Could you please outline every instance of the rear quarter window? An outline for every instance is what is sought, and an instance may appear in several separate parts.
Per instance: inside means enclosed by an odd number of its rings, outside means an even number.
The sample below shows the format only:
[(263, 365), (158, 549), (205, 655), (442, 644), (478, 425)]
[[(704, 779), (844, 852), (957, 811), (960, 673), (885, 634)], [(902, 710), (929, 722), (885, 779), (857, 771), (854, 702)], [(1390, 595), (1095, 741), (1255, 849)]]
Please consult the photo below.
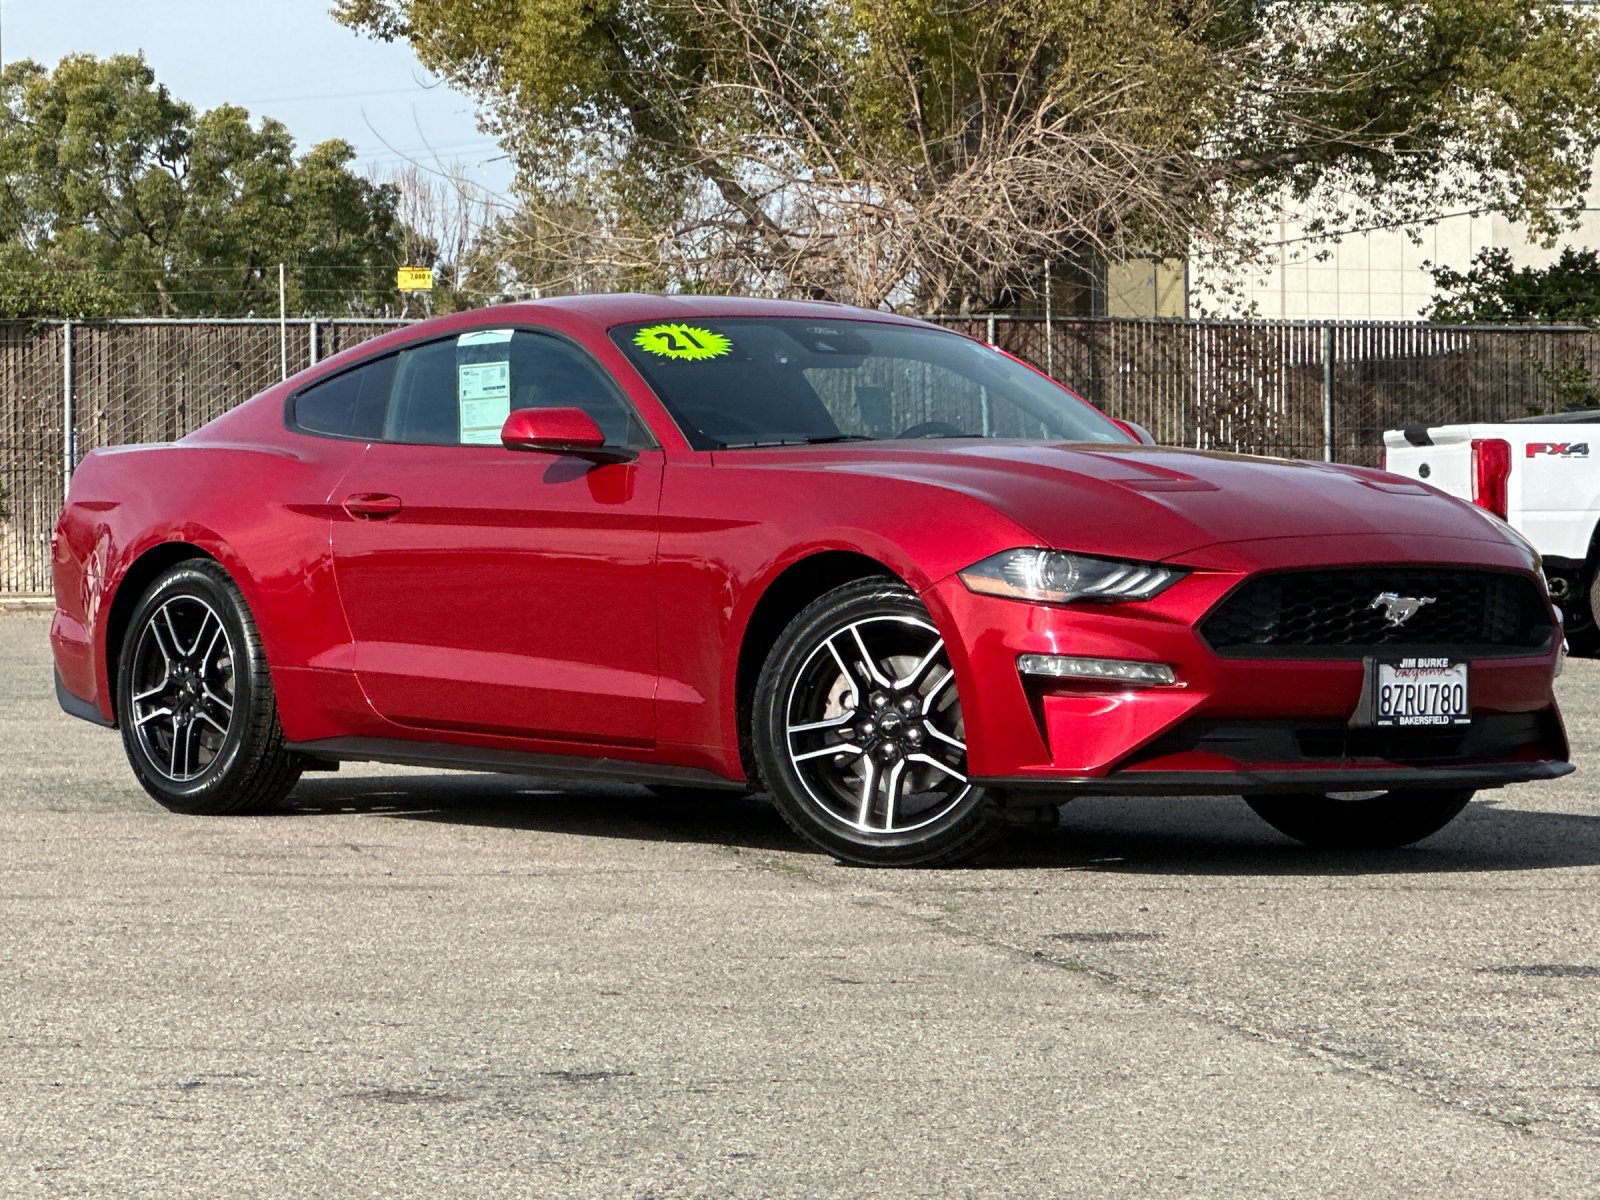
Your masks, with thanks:
[(365, 439), (377, 439), (382, 435), (396, 359), (394, 354), (344, 372), (309, 387), (298, 393), (293, 400), (291, 423), (294, 427), (309, 433)]

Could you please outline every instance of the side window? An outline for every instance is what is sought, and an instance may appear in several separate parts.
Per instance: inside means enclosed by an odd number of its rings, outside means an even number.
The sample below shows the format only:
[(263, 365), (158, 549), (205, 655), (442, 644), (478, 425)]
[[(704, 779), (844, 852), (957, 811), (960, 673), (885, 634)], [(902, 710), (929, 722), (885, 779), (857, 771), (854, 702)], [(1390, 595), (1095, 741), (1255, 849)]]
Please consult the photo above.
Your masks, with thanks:
[(605, 434), (608, 446), (639, 446), (649, 443), (647, 434), (604, 370), (583, 351), (560, 338), (519, 330), (512, 337), (510, 357), (511, 409), (575, 407), (587, 412)]
[(382, 435), (392, 376), (395, 369), (395, 356), (389, 356), (340, 374), (306, 389), (295, 397), (293, 405), (293, 422), (296, 427), (309, 432), (348, 437), (375, 439)]
[(401, 352), (397, 357), (390, 404), (383, 434), (386, 441), (416, 444), (458, 445), (460, 438), (456, 362), (459, 337), (430, 343)]
[(579, 349), (558, 338), (519, 330), (482, 330), (403, 351), (394, 370), (393, 394), (384, 431), (385, 440), (415, 444), (498, 445), (501, 426), (512, 408), (578, 407), (591, 415), (605, 434), (609, 445), (637, 445), (648, 440), (631, 411), (602, 370)]

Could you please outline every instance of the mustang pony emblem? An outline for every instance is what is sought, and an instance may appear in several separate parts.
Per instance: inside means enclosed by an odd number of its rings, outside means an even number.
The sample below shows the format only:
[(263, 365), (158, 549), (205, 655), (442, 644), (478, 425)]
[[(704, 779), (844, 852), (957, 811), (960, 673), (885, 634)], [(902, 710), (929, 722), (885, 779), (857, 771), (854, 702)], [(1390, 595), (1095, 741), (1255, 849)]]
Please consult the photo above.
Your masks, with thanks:
[(1382, 609), (1385, 618), (1391, 627), (1399, 627), (1409, 620), (1424, 606), (1435, 601), (1435, 597), (1406, 597), (1394, 592), (1386, 592), (1378, 595), (1369, 606), (1372, 609)]

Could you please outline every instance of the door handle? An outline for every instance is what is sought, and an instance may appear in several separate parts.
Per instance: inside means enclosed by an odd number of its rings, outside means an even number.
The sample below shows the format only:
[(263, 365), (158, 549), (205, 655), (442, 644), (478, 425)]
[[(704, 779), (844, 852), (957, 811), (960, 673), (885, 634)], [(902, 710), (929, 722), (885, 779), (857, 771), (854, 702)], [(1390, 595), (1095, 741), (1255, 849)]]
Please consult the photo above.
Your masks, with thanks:
[(398, 496), (384, 493), (358, 493), (347, 497), (343, 504), (344, 512), (357, 519), (383, 519), (397, 514), (401, 511), (402, 503)]

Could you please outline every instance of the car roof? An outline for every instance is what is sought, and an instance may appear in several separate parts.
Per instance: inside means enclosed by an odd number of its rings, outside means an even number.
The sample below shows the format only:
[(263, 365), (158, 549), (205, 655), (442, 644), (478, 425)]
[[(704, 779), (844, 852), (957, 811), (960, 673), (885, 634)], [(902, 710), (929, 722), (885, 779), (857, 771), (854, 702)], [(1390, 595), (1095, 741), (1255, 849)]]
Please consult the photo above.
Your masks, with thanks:
[(539, 312), (554, 309), (581, 315), (606, 326), (656, 320), (669, 321), (739, 317), (752, 318), (768, 317), (825, 320), (869, 320), (912, 325), (927, 324), (895, 313), (827, 302), (780, 300), (753, 297), (630, 293), (564, 296), (502, 305), (478, 313), (520, 314), (535, 321)]
[(563, 314), (569, 327), (573, 320), (592, 324), (602, 330), (633, 323), (711, 320), (722, 318), (774, 318), (872, 321), (937, 330), (938, 326), (891, 312), (818, 301), (799, 301), (731, 296), (690, 296), (628, 293), (563, 296), (464, 310), (405, 325), (352, 346), (304, 370), (285, 382), (294, 390), (368, 360), (435, 338), (498, 323), (548, 325), (555, 314)]
[(1576, 424), (1600, 422), (1600, 409), (1588, 409), (1519, 418), (1515, 418), (1511, 423), (1546, 424)]

